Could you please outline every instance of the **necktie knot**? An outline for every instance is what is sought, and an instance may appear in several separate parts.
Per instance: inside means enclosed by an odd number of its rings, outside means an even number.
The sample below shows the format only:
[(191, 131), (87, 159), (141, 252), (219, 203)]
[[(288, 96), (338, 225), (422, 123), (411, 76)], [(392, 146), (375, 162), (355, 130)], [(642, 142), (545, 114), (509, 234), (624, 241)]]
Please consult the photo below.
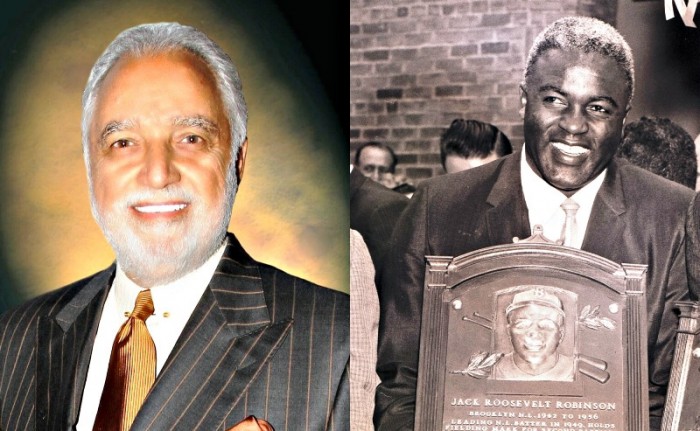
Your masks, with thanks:
[(580, 207), (580, 205), (570, 198), (567, 198), (562, 202), (561, 207), (564, 211), (567, 216), (572, 215), (570, 216), (575, 216), (576, 212)]
[(141, 320), (145, 321), (152, 315), (154, 311), (154, 306), (151, 294), (150, 289), (145, 289), (147, 290), (140, 291), (136, 299), (134, 309), (130, 316)]

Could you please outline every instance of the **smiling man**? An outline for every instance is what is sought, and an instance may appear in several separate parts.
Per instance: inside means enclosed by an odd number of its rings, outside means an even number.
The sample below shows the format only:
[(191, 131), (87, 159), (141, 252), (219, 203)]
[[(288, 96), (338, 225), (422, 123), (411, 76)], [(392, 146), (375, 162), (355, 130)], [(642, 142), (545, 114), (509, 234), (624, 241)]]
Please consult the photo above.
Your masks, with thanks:
[(3, 430), (36, 429), (119, 430), (172, 429), (270, 430), (267, 420), (277, 430), (349, 430), (349, 395), (346, 370), (349, 362), (349, 303), (347, 295), (311, 284), (250, 258), (233, 235), (226, 233), (237, 189), (243, 175), (247, 144), (247, 111), (237, 70), (227, 55), (208, 37), (194, 28), (174, 23), (145, 24), (122, 32), (93, 66), (83, 97), (83, 146), (93, 214), (115, 252), (117, 264), (86, 279), (33, 300), (0, 318), (0, 398), (0, 426)]
[(572, 381), (574, 377), (574, 358), (559, 352), (559, 347), (564, 338), (565, 332), (564, 324), (565, 316), (563, 305), (560, 299), (544, 287), (538, 286), (516, 293), (505, 311), (507, 330), (513, 351), (505, 354), (494, 366), (490, 378), (499, 380), (558, 381)]
[(378, 370), (382, 382), (377, 391), (375, 421), (380, 430), (413, 429), (420, 327), (426, 255), (456, 256), (488, 246), (512, 243), (514, 237), (530, 237), (534, 225), (543, 225), (545, 236), (569, 246), (580, 248), (620, 263), (648, 264), (647, 289), (650, 412), (652, 429), (659, 428), (672, 359), (677, 321), (672, 309), (674, 302), (688, 297), (684, 247), (686, 211), (692, 197), (692, 191), (613, 158), (621, 139), (623, 125), (632, 100), (634, 84), (633, 60), (629, 46), (614, 28), (593, 18), (563, 18), (550, 25), (537, 37), (529, 53), (520, 95), (525, 141), (522, 151), (469, 171), (432, 179), (422, 183), (397, 225), (383, 271)]

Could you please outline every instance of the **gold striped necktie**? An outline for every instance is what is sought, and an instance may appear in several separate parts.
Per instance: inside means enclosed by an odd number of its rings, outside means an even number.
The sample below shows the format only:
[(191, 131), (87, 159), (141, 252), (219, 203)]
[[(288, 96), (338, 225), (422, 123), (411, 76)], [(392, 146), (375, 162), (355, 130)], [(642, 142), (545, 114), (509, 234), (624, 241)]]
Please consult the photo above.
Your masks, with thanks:
[(133, 311), (117, 333), (112, 349), (108, 371), (93, 430), (98, 431), (128, 431), (132, 424), (148, 393), (155, 380), (156, 368), (156, 351), (154, 342), (144, 322), (155, 312), (150, 290), (144, 290), (138, 293)]

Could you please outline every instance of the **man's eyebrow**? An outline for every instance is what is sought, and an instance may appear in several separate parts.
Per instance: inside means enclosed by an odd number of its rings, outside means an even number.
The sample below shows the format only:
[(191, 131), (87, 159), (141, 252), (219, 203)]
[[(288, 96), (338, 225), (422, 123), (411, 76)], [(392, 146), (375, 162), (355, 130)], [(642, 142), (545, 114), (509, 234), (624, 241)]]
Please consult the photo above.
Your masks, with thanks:
[(618, 107), (618, 105), (615, 100), (611, 97), (607, 96), (594, 96), (596, 97), (591, 98), (591, 102), (598, 101), (606, 101), (616, 108)]
[(173, 120), (173, 125), (180, 127), (194, 127), (202, 129), (210, 133), (215, 134), (219, 133), (219, 126), (212, 120), (206, 117), (202, 116), (189, 116), (185, 117), (175, 117)]
[(540, 86), (538, 90), (540, 93), (543, 92), (551, 91), (559, 93), (565, 96), (569, 95), (560, 89), (561, 88), (549, 84), (547, 85)]
[[(588, 103), (599, 101), (606, 101), (612, 105), (616, 108), (619, 106), (615, 100), (611, 97), (607, 96), (594, 96), (589, 99)], [(570, 95), (559, 88), (553, 85), (544, 85), (539, 88), (539, 92), (543, 92), (552, 91), (558, 93), (566, 97)]]
[(125, 120), (121, 121), (111, 121), (105, 125), (100, 135), (100, 143), (103, 143), (110, 134), (118, 132), (129, 129), (134, 127), (134, 122), (131, 120)]

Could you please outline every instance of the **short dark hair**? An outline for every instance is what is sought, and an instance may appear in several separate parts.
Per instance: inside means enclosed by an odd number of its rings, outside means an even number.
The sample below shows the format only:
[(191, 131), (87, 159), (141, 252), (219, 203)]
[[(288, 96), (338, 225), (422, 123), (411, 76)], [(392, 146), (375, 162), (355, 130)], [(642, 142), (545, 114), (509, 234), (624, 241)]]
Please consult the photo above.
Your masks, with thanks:
[(366, 148), (371, 147), (381, 149), (386, 151), (390, 154), (391, 158), (391, 163), (390, 172), (394, 174), (396, 166), (398, 162), (398, 159), (392, 148), (389, 146), (380, 142), (375, 141), (371, 141), (361, 145), (356, 151), (354, 161), (354, 166), (359, 166), (360, 156), (362, 151)]
[(612, 26), (595, 18), (587, 17), (565, 17), (555, 21), (542, 31), (536, 38), (528, 54), (524, 76), (524, 83), (527, 84), (535, 63), (540, 56), (551, 49), (558, 49), (566, 51), (577, 51), (585, 53), (596, 53), (614, 60), (624, 73), (629, 96), (628, 102), (632, 100), (634, 92), (634, 84), (635, 78), (632, 52), (628, 44), (620, 33)]
[(445, 166), (445, 160), (448, 155), (454, 154), (464, 158), (475, 157), (484, 158), (494, 152), (500, 157), (512, 153), (512, 146), (507, 136), (503, 133), (494, 125), (476, 120), (454, 119), (446, 131), (442, 134), (440, 142), (440, 152), (442, 165)]
[(697, 174), (697, 156), (694, 142), (691, 136), (681, 127), (667, 118), (643, 117), (638, 121), (629, 123), (624, 129), (622, 142), (618, 148), (617, 155), (644, 169), (695, 190)]

